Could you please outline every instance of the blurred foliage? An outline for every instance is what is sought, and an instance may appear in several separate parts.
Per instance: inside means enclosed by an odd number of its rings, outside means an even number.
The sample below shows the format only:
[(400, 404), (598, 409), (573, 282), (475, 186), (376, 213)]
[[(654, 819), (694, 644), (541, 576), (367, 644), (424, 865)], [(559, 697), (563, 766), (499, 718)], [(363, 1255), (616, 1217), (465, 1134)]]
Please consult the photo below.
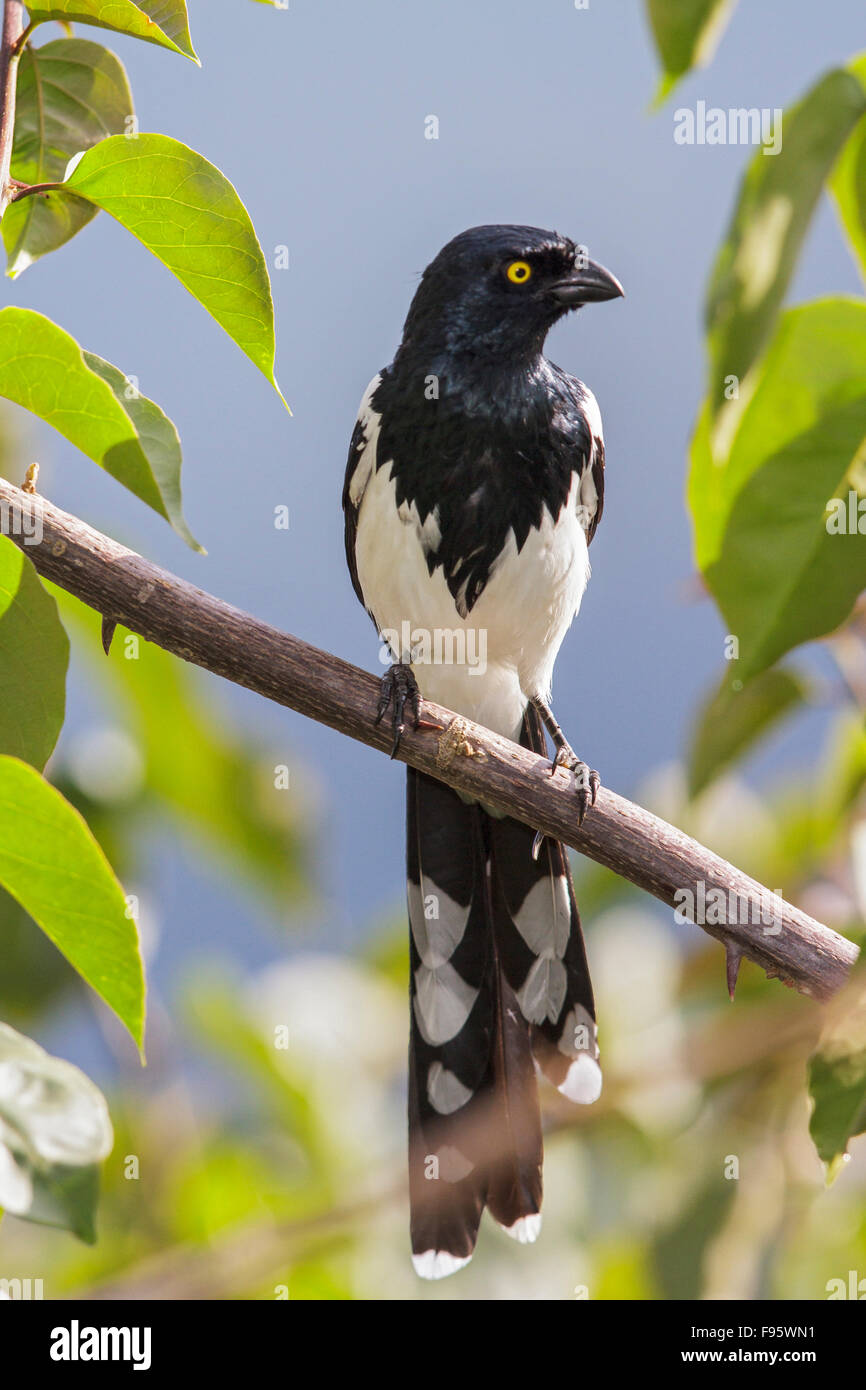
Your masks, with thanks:
[[(0, 535), (0, 753), (20, 758), (41, 769), (52, 751), (62, 726), (65, 713), (65, 691), (69, 643), (58, 618), (56, 605), (45, 591), (29, 559), (6, 535)], [(33, 700), (34, 688), (38, 689), (39, 699)]]
[(733, 10), (736, 0), (646, 0), (646, 12), (663, 71), (656, 97), (657, 104), (665, 100), (681, 78), (695, 66), (703, 66), (710, 61)]
[[(851, 498), (866, 497), (866, 303), (831, 299), (790, 309), (781, 317), (768, 351), (752, 374), (748, 402), (744, 405), (745, 384), (741, 384), (736, 416), (723, 412), (725, 432), (734, 418), (737, 426), (723, 448), (713, 446), (710, 402), (706, 403), (693, 441), (690, 497), (698, 564), (738, 647), (728, 665), (729, 678), (744, 684), (801, 643), (827, 635), (848, 619), (866, 583), (866, 547), (856, 522), (850, 526)], [(830, 502), (841, 503), (843, 517), (838, 525)]]
[(695, 797), (725, 768), (748, 752), (761, 736), (766, 735), (779, 720), (807, 697), (807, 686), (803, 679), (791, 671), (775, 668), (766, 671), (749, 683), (744, 692), (732, 688), (726, 675), (719, 689), (710, 695), (696, 721), (688, 761), (690, 794)]
[[(862, 274), (866, 279), (866, 121), (862, 121), (846, 143), (831, 177), (830, 186), (843, 227), (848, 237)], [(866, 55), (862, 55), (850, 63), (850, 69), (866, 90)]]
[(834, 1003), (817, 1051), (810, 1060), (810, 1091), (815, 1101), (810, 1128), (818, 1152), (828, 1166), (829, 1177), (835, 1176), (841, 1160), (846, 1157), (850, 1136), (862, 1134), (866, 1129), (866, 971), (861, 967), (856, 973), (850, 985)]
[[(866, 586), (866, 556), (859, 516), (866, 493), (866, 398), (863, 350), (866, 305), (860, 300), (828, 299), (781, 312), (813, 215), (825, 191), (832, 193), (843, 228), (861, 268), (864, 232), (863, 151), (866, 140), (866, 54), (822, 76), (797, 104), (780, 112), (773, 156), (762, 146), (751, 157), (709, 280), (706, 306), (708, 383), (692, 441), (689, 495), (697, 563), (727, 625), (726, 670), (717, 694), (708, 696), (692, 739), (690, 778), (694, 792), (707, 785), (735, 755), (745, 752), (757, 733), (798, 707), (797, 672), (772, 670), (774, 663), (793, 649), (856, 620), (856, 601)], [(694, 11), (671, 0), (659, 0), (660, 11)]]
[[(142, 809), (169, 815), (214, 860), (225, 860), (284, 910), (303, 890), (307, 882), (302, 853), (302, 818), (297, 809), (298, 797), (287, 795), (275, 759), (268, 762), (263, 745), (232, 727), (214, 708), (201, 673), (120, 627), (116, 630), (109, 659), (102, 650), (99, 617), (77, 599), (51, 585), (64, 622), (74, 636), (75, 650), (89, 662), (89, 675), (100, 680), (141, 765), (137, 786), (128, 790)], [(109, 803), (116, 799), (107, 783), (101, 799)], [(86, 761), (101, 762), (94, 748)]]
[[(803, 1072), (821, 1032), (823, 1011), (745, 966), (735, 1007), (726, 1000), (722, 950), (688, 927), (678, 929), (629, 890), (590, 923), (589, 944), (599, 1000), (607, 1087), (600, 1103), (579, 1112), (544, 1086), (547, 1133), (545, 1227), (536, 1247), (516, 1247), (486, 1217), (475, 1261), (454, 1280), (433, 1286), (414, 1279), (409, 1265), (404, 1175), (405, 997), (406, 937), (402, 923), (357, 960), (304, 952), (245, 979), (233, 963), (203, 959), (186, 981), (181, 1036), (157, 1022), (148, 1075), (130, 1076), (111, 1099), (117, 1142), (104, 1170), (99, 1245), (87, 1250), (6, 1217), (2, 1267), (45, 1271), (47, 1298), (96, 1289), (134, 1298), (409, 1299), (823, 1298), (827, 1282), (866, 1261), (866, 1150), (855, 1149), (842, 1177), (828, 1190), (810, 1136)], [(179, 1055), (193, 1046), (214, 1086), (186, 1076)], [(715, 813), (736, 831), (731, 801), (721, 797)], [(767, 811), (754, 803), (750, 824)]]
[[(799, 883), (800, 894), (814, 894), (814, 916), (829, 922), (847, 898), (848, 925), (864, 915), (863, 798), (866, 646), (859, 607), (866, 584), (866, 387), (866, 305), (861, 300), (829, 299), (781, 311), (814, 212), (825, 190), (832, 193), (853, 254), (862, 267), (864, 194), (860, 182), (866, 133), (866, 54), (822, 76), (795, 106), (776, 113), (772, 150), (759, 147), (751, 158), (710, 278), (706, 309), (707, 390), (692, 441), (689, 495), (697, 562), (727, 626), (725, 675), (699, 711), (691, 742), (689, 783), (693, 796), (705, 791), (769, 729), (800, 706), (806, 690), (798, 673), (773, 666), (782, 656), (817, 638), (828, 638), (844, 685), (831, 758), (808, 773), (812, 784), (788, 787), (774, 829), (770, 863), (755, 875), (764, 883)], [(863, 1023), (863, 984), (853, 983), (854, 998), (837, 1003), (808, 1069), (812, 1137), (831, 1178), (838, 1173), (852, 1137), (866, 1129), (866, 1030)], [(670, 15), (678, 7), (660, 0), (655, 10)], [(697, 15), (701, 7), (685, 5), (679, 12)]]
[[(811, 1137), (804, 1081), (810, 1056), (824, 1056), (846, 1008), (820, 1008), (744, 964), (734, 1007), (725, 996), (723, 949), (607, 871), (580, 860), (578, 882), (597, 992), (607, 1087), (599, 1104), (577, 1111), (546, 1085), (545, 1227), (536, 1247), (516, 1247), (486, 1217), (475, 1261), (454, 1280), (433, 1286), (414, 1279), (409, 1263), (404, 1167), (407, 942), (403, 917), (372, 934), (357, 958), (299, 951), (253, 976), (208, 954), (190, 968), (171, 1019), (158, 999), (152, 1003), (148, 1072), (138, 1076), (125, 1060), (110, 1102), (118, 1142), (104, 1169), (98, 1246), (87, 1249), (7, 1216), (3, 1226), (3, 1273), (40, 1269), (50, 1298), (95, 1289), (135, 1298), (454, 1299), (824, 1298), (827, 1284), (866, 1262), (866, 1145), (852, 1144), (850, 1161), (829, 1189)], [(681, 768), (660, 769), (637, 794), (640, 800), (850, 934), (862, 916), (853, 846), (866, 817), (850, 777), (841, 779), (856, 722), (843, 711), (824, 749), (790, 781), (759, 795), (730, 774), (690, 803)], [(804, 817), (820, 830), (820, 847), (803, 857)]]
[[(149, 1067), (143, 1075), (120, 1053), (110, 1098), (117, 1143), (104, 1167), (99, 1244), (86, 1249), (62, 1234), (6, 1217), (0, 1243), (0, 1276), (40, 1271), (47, 1298), (94, 1291), (130, 1298), (455, 1299), (822, 1299), (831, 1281), (866, 1267), (866, 1141), (852, 1139), (866, 1124), (862, 976), (830, 1007), (793, 995), (744, 962), (734, 1007), (726, 997), (723, 949), (606, 870), (579, 860), (577, 886), (596, 986), (606, 1090), (597, 1105), (576, 1109), (546, 1086), (545, 1227), (535, 1247), (517, 1247), (485, 1216), (476, 1259), (453, 1280), (427, 1285), (410, 1272), (405, 1184), (405, 1111), (408, 949), (404, 918), (372, 926), (367, 947), (352, 957), (293, 951), (261, 973), (203, 954), (171, 1001), (151, 1000)], [(697, 710), (690, 765), (660, 768), (635, 794), (640, 801), (843, 933), (860, 939), (866, 907), (866, 638), (857, 611), (825, 642), (840, 679), (820, 690), (793, 669), (767, 668), (735, 692), (728, 679)], [(112, 719), (92, 735), (64, 738), (50, 766), (51, 779), (84, 814), (120, 875), (146, 875), (149, 855), (142, 828), (169, 820), (216, 866), (265, 896), (275, 915), (299, 904), (308, 880), (304, 787), (289, 800), (275, 786), (276, 759), (210, 704), (202, 677), (120, 630), (109, 661), (101, 653), (97, 618), (58, 594), (75, 652), (86, 654), (89, 684), (107, 696)], [(703, 471), (702, 543), (713, 557), (743, 487), (766, 466), (779, 492), (779, 432), (792, 447), (785, 468), (813, 460), (816, 426), (841, 405), (837, 379), (805, 420), (789, 393), (802, 374), (783, 372), (770, 408), (760, 398), (788, 319), (777, 318), (810, 214), (828, 177), (853, 250), (862, 255), (864, 118), (858, 116), (862, 80), (857, 64), (814, 87), (794, 114), (790, 152), (749, 171), (711, 286), (711, 381), (718, 381), (731, 353), (755, 385), (727, 415), (724, 478)], [(55, 1013), (74, 976), (9, 898), (0, 897), (4, 968), (0, 981), (0, 1014), (37, 1021)], [(731, 7), (712, 0), (648, 0), (649, 17), (664, 61), (663, 94), (695, 63), (705, 61)], [(826, 744), (804, 748), (787, 775), (756, 790), (738, 770), (782, 719), (803, 712), (804, 700), (824, 705)], [(830, 306), (833, 352), (857, 357), (857, 336), (838, 332), (846, 310)], [(822, 597), (815, 580), (786, 618), (792, 624)], [(842, 392), (846, 408), (863, 405), (859, 365)], [(727, 411), (715, 398), (702, 416), (707, 435)], [(827, 629), (789, 631), (790, 647)], [(825, 383), (818, 342), (816, 400)], [(792, 215), (774, 223), (782, 199)], [(764, 528), (779, 519), (767, 506)]]
[[(856, 66), (834, 70), (822, 77), (801, 100), (780, 113), (779, 150), (770, 156), (762, 144), (751, 157), (738, 194), (733, 216), (719, 249), (708, 286), (705, 314), (709, 368), (708, 404), (712, 414), (737, 415), (748, 395), (746, 387), (750, 370), (766, 347), (782, 305), (815, 210), (836, 161), (847, 140), (859, 137), (866, 111), (866, 73)], [(725, 389), (732, 376), (741, 384), (739, 397)]]

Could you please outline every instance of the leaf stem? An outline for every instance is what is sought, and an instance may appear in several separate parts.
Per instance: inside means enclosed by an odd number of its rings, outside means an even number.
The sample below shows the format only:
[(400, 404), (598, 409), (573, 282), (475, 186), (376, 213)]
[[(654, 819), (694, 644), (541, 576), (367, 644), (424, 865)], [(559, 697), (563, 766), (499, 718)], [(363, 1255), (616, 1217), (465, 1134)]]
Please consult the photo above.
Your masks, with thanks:
[(60, 182), (49, 182), (31, 185), (24, 184), (14, 179), (9, 181), (10, 186), (6, 203), (16, 202), (27, 197), (59, 190), (65, 186)]
[(19, 57), (32, 33), (37, 26), (41, 21), (37, 20), (31, 20), (30, 22), (22, 32), (15, 44), (12, 52)]
[(14, 136), (18, 63), (20, 57), (22, 41), (27, 31), (24, 20), (24, 8), (21, 0), (5, 0), (3, 16), (2, 33), (0, 37), (0, 220), (13, 198), (14, 188), (10, 176)]

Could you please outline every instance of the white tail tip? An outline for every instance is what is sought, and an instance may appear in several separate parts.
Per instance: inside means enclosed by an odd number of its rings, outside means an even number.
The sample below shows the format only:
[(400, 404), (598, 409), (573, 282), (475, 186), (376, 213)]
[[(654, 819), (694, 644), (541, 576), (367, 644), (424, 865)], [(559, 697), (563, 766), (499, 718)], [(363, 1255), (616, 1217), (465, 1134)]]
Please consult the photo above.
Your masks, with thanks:
[(521, 1244), (530, 1244), (536, 1241), (540, 1232), (542, 1223), (542, 1216), (540, 1212), (520, 1218), (510, 1227), (501, 1227), (507, 1235)]
[(431, 1250), (418, 1254), (413, 1254), (412, 1261), (416, 1272), (420, 1277), (430, 1280), (440, 1279), (455, 1273), (469, 1263), (471, 1256), (459, 1257), (444, 1251)]
[(559, 1092), (575, 1103), (590, 1104), (599, 1098), (602, 1088), (602, 1074), (598, 1063), (586, 1053), (582, 1053), (572, 1062), (564, 1080), (558, 1087)]

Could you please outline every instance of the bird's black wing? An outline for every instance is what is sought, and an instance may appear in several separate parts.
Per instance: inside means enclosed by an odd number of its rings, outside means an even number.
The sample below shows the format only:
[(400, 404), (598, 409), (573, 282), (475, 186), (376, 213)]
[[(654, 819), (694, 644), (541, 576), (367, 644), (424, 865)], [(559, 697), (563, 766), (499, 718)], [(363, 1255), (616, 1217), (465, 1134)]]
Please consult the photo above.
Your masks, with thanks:
[(370, 383), (362, 399), (350, 443), (342, 497), (346, 558), (354, 590), (359, 600), (370, 613), (359, 579), (355, 551), (359, 513), (366, 488), (377, 467), (377, 461), (380, 414), (372, 405), (383, 379), (387, 374), (387, 370), (376, 375)]
[(355, 554), (358, 515), (360, 510), (360, 498), (354, 499), (351, 494), (351, 485), (357, 469), (361, 464), (364, 451), (368, 444), (365, 421), (360, 417), (355, 424), (350, 444), (344, 484), (342, 502), (344, 514), (344, 530), (346, 558), (354, 590), (360, 602), (366, 606), (358, 575)]
[(587, 533), (587, 544), (591, 543), (602, 517), (604, 498), (604, 466), (605, 460), (603, 439), (597, 435), (594, 440), (594, 447), (592, 467), (592, 476), (596, 491), (597, 499), (596, 511), (589, 525)]
[(346, 480), (343, 486), (343, 517), (345, 517), (346, 563), (349, 567), (349, 573), (352, 577), (352, 587), (363, 604), (364, 596), (357, 573), (357, 565), (354, 559), (354, 540), (357, 534), (357, 515), (360, 511), (360, 503), (353, 502), (349, 490), (359, 460), (359, 456), (363, 451), (367, 441), (363, 423), (358, 420), (352, 432), (352, 442), (349, 446), (349, 460), (346, 466)]
[[(595, 510), (586, 527), (587, 544), (591, 543), (602, 517), (604, 500), (604, 477), (605, 457), (599, 409), (594, 397), (583, 383), (552, 364), (561, 399), (568, 403), (559, 414), (557, 423), (567, 443), (568, 455), (568, 477), (576, 470), (583, 484), (590, 473), (595, 492)], [(582, 485), (580, 501), (584, 502)]]

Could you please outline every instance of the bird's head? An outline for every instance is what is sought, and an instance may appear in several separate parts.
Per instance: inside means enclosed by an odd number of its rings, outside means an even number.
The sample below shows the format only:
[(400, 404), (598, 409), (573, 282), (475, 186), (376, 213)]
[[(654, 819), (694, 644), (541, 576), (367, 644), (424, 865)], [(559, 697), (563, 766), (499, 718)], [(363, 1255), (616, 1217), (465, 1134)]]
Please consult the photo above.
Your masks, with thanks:
[(621, 284), (608, 270), (588, 258), (583, 247), (556, 233), (526, 226), (490, 225), (468, 229), (447, 243), (424, 272), (406, 319), (403, 346), (520, 360), (540, 350), (549, 328), (569, 310), (624, 295)]

